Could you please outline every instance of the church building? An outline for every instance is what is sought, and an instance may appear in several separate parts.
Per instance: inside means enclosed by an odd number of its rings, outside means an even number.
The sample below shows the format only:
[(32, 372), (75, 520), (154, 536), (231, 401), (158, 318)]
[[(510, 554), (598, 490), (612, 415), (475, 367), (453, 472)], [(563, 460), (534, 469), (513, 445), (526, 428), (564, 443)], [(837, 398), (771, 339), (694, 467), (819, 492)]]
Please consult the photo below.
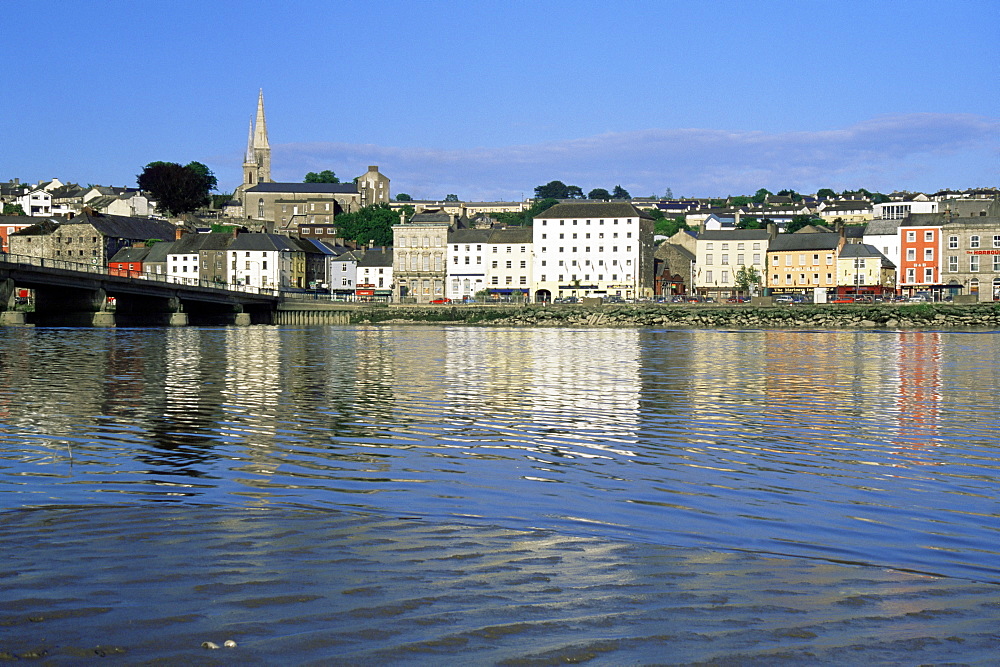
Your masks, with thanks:
[(243, 167), (243, 181), (234, 194), (236, 205), (227, 207), (227, 216), (241, 219), (242, 224), (260, 231), (296, 236), (323, 237), (336, 237), (336, 215), (357, 210), (365, 206), (390, 201), (389, 179), (380, 173), (376, 165), (369, 166), (367, 172), (350, 183), (300, 183), (274, 182), (271, 177), (271, 156), (265, 116), (263, 90), (259, 94), (255, 120), (251, 119)]

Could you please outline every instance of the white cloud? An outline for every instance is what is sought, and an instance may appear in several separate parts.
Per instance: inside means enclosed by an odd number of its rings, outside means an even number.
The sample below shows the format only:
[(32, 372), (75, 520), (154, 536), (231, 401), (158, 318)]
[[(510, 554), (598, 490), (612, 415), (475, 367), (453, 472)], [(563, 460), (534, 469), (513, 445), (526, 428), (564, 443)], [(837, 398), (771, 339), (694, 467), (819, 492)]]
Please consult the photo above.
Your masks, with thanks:
[(345, 180), (364, 172), (368, 164), (376, 164), (392, 181), (392, 192), (407, 192), (417, 198), (439, 198), (452, 192), (467, 200), (516, 199), (532, 195), (534, 186), (556, 179), (588, 189), (622, 185), (634, 195), (663, 194), (668, 186), (677, 195), (699, 196), (752, 193), (761, 186), (773, 189), (788, 187), (807, 193), (822, 187), (840, 189), (861, 187), (884, 191), (997, 185), (1000, 159), (1000, 119), (964, 114), (919, 113), (882, 116), (836, 130), (772, 133), (699, 129), (647, 130), (605, 134), (573, 140), (507, 147), (440, 150), (340, 143), (283, 144), (274, 146), (274, 180), (301, 180), (304, 172), (332, 168)]

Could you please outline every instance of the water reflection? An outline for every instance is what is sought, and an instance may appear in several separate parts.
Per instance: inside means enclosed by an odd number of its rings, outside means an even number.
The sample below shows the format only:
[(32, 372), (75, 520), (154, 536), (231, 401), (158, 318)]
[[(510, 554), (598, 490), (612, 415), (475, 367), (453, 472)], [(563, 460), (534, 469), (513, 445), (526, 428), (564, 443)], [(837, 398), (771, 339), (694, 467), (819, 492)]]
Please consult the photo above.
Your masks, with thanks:
[(511, 328), (431, 327), (270, 327), (150, 330), (9, 330), (0, 341), (0, 482), (9, 506), (130, 500), (345, 508), (404, 516), (456, 517), (663, 543), (774, 552), (995, 578), (997, 518), (982, 508), (997, 498), (997, 365), (1000, 347), (996, 334)]

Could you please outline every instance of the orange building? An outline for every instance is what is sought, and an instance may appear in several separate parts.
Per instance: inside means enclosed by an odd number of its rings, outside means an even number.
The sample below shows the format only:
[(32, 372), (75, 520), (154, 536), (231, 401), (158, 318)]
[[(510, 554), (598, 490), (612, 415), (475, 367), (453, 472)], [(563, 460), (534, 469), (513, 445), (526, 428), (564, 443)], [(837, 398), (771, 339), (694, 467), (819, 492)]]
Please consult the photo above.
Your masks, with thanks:
[(910, 294), (924, 290), (931, 291), (935, 286), (939, 287), (941, 283), (941, 271), (942, 239), (941, 224), (930, 221), (914, 222), (910, 217), (901, 223), (899, 228), (900, 242), (900, 260), (898, 270), (898, 287)]

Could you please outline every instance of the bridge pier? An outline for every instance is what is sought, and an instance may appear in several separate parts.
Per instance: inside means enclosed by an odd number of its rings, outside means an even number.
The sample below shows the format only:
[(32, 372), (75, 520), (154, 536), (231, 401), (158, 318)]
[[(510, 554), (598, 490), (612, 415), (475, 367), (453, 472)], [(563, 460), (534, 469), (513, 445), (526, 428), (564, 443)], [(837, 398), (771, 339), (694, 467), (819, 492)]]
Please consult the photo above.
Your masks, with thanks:
[(27, 324), (25, 314), (14, 310), (16, 289), (14, 281), (8, 278), (6, 279), (0, 279), (0, 326), (22, 326)]
[(38, 286), (35, 291), (35, 311), (32, 319), (37, 324), (44, 326), (114, 327), (116, 323), (115, 314), (107, 310), (107, 294), (103, 288), (93, 289), (44, 286)]
[(181, 301), (176, 297), (157, 297), (123, 294), (116, 298), (116, 304), (115, 316), (117, 324), (123, 326), (186, 326), (188, 322), (187, 314), (182, 311)]

